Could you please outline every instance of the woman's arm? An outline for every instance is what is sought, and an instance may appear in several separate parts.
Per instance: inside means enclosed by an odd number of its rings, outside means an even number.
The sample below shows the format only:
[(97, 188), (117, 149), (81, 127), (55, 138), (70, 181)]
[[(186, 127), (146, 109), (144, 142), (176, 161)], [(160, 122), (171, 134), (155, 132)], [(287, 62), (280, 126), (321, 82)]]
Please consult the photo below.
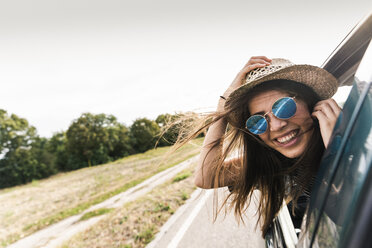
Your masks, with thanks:
[[(212, 180), (217, 176), (213, 167), (218, 160), (222, 155), (222, 143), (212, 148), (211, 145), (223, 137), (226, 131), (227, 121), (223, 118), (210, 125), (204, 141), (195, 175), (195, 185), (201, 188), (210, 188), (228, 186), (233, 184), (232, 178), (227, 175), (223, 176), (224, 180), (219, 180), (217, 187)], [(270, 65), (271, 59), (269, 59), (264, 56), (258, 56), (256, 57), (252, 57), (238, 74), (227, 90), (223, 95), (226, 98), (236, 89), (242, 85), (248, 72), (256, 68), (264, 67)], [(220, 99), (216, 111), (220, 112), (224, 110), (225, 99)], [(223, 166), (233, 169), (232, 165), (238, 161), (238, 158), (224, 163)]]
[(321, 101), (320, 101), (315, 105), (314, 110), (312, 114), (312, 116), (317, 118), (319, 122), (319, 125), (324, 145), (327, 149), (329, 142), (330, 138), (338, 117), (341, 111), (341, 109), (338, 105), (334, 99), (329, 99)]

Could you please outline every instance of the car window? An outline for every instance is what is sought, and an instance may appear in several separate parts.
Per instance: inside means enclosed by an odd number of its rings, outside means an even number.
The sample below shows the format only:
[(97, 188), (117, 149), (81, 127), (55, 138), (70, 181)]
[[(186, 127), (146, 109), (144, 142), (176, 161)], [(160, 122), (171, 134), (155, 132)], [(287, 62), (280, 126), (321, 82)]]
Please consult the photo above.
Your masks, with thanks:
[[(337, 247), (339, 242), (343, 243), (342, 239), (345, 235), (350, 224), (362, 187), (371, 166), (372, 150), (372, 132), (371, 128), (372, 118), (372, 95), (370, 91), (364, 100), (360, 111), (345, 145), (337, 167), (337, 171), (333, 178), (324, 177), (318, 190), (319, 194), (324, 194), (326, 200), (322, 214), (320, 218), (315, 240), (313, 245), (321, 247)], [(344, 108), (351, 108), (357, 104), (363, 92), (364, 89), (361, 84), (354, 87)], [(319, 214), (319, 210), (323, 209), (320, 201), (315, 212), (313, 210), (311, 219), (315, 220)], [(349, 118), (345, 114), (343, 123), (348, 122)], [(349, 109), (345, 109), (346, 114)], [(337, 143), (334, 144), (336, 149)], [(365, 87), (369, 86), (364, 84)]]

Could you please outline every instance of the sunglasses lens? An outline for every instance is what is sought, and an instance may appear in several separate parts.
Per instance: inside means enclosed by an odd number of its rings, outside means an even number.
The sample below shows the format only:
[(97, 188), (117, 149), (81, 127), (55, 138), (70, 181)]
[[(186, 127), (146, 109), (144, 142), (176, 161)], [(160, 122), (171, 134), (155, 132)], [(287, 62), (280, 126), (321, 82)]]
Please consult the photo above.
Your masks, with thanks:
[(273, 104), (272, 109), (273, 114), (277, 117), (281, 119), (287, 119), (292, 117), (296, 112), (296, 104), (293, 98), (287, 97), (285, 97), (278, 100)]
[(262, 116), (256, 115), (249, 117), (246, 123), (246, 126), (249, 131), (254, 134), (261, 134), (265, 132), (267, 128), (267, 123), (266, 119)]

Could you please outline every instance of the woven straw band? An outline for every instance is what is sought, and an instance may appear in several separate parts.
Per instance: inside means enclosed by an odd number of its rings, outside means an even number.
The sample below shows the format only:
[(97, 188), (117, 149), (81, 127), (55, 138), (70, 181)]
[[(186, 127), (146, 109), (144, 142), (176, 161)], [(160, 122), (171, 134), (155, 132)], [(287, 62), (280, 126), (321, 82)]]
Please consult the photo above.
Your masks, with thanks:
[[(336, 93), (338, 85), (337, 79), (332, 74), (321, 68), (310, 65), (296, 65), (285, 59), (275, 58), (270, 65), (262, 68), (258, 68), (251, 71), (247, 74), (244, 84), (230, 94), (225, 103), (225, 109), (228, 110), (230, 106), (231, 100), (243, 94), (247, 94), (253, 88), (265, 82), (275, 80), (288, 80), (298, 82), (312, 88), (314, 91), (322, 100), (330, 98)], [(234, 121), (234, 113), (227, 119)]]

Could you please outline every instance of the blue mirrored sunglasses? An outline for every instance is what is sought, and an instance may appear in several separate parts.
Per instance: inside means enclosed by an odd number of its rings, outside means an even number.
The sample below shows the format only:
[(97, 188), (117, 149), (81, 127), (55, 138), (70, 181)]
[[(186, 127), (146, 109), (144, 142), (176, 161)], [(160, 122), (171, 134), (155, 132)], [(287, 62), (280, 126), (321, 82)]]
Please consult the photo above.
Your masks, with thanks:
[(297, 108), (296, 103), (292, 97), (285, 97), (278, 99), (272, 106), (272, 110), (269, 112), (263, 115), (254, 115), (249, 117), (246, 122), (246, 128), (252, 133), (256, 135), (262, 134), (266, 131), (268, 126), (268, 122), (266, 116), (271, 112), (276, 117), (280, 119), (288, 119), (294, 116), (296, 112)]

